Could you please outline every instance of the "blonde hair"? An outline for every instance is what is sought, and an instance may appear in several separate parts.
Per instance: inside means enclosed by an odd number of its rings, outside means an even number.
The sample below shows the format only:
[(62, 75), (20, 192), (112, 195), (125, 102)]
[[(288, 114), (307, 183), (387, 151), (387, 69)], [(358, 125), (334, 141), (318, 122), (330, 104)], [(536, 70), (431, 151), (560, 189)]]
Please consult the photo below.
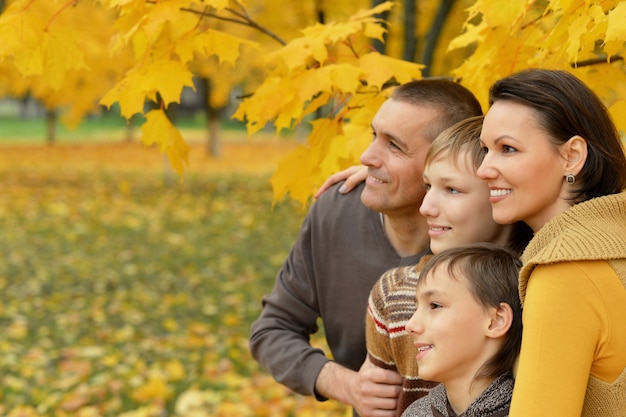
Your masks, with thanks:
[(482, 162), (484, 153), (480, 144), (480, 137), (484, 116), (474, 116), (460, 121), (441, 132), (433, 142), (430, 147), (425, 160), (425, 166), (427, 166), (438, 157), (445, 153), (452, 158), (453, 161), (457, 161), (458, 156), (463, 152), (467, 152), (470, 158), (474, 171), (476, 171)]

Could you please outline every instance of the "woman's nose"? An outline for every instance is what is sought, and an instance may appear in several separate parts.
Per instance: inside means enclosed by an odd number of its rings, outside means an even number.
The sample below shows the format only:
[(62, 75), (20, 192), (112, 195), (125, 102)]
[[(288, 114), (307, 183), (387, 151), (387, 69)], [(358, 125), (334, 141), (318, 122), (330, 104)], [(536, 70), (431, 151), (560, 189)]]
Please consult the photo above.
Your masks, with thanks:
[(480, 179), (485, 180), (493, 178), (496, 174), (496, 170), (493, 165), (490, 158), (486, 155), (478, 168), (476, 174)]

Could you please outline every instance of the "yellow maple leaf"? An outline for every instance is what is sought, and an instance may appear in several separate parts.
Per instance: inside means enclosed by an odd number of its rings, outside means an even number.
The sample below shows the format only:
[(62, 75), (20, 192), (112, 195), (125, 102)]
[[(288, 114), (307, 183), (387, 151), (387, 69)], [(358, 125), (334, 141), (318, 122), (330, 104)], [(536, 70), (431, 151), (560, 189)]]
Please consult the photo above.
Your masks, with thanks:
[(327, 67), (330, 74), (330, 79), (334, 88), (337, 91), (356, 93), (361, 85), (360, 82), (361, 70), (359, 67), (349, 64), (338, 64)]
[(323, 38), (310, 37), (296, 38), (277, 50), (267, 54), (267, 61), (271, 62), (277, 59), (282, 60), (290, 71), (292, 71), (297, 68), (302, 68), (312, 59), (321, 64), (325, 63), (328, 57), (328, 52)]
[(361, 9), (350, 18), (352, 20), (359, 20), (374, 16), (374, 15), (381, 14), (384, 12), (391, 10), (394, 5), (394, 1), (386, 1), (370, 9)]
[(311, 69), (298, 74), (294, 78), (294, 85), (298, 86), (297, 93), (299, 98), (304, 102), (310, 100), (321, 92), (325, 92), (330, 93), (332, 89), (331, 71), (329, 67), (324, 67), (317, 69)]
[(76, 41), (76, 37), (69, 28), (54, 26), (43, 34), (43, 46), (42, 50), (44, 59), (42, 63), (45, 69), (42, 74), (45, 79), (53, 90), (57, 90), (60, 86), (68, 71), (72, 69), (83, 69), (87, 68), (84, 57), (84, 53)]
[(484, 36), (483, 31), (487, 28), (487, 24), (485, 21), (481, 21), (480, 23), (476, 25), (471, 23), (464, 25), (465, 31), (460, 35), (454, 38), (449, 44), (447, 50), (448, 52), (456, 49), (465, 47), (475, 42), (481, 42), (484, 40)]
[(34, 13), (24, 12), (21, 8), (20, 2), (13, 2), (0, 15), (0, 39), (3, 39), (0, 43), (0, 58), (9, 56), (34, 47), (40, 42), (41, 37), (40, 32), (45, 23)]
[(303, 111), (301, 117), (304, 117), (314, 112), (321, 107), (328, 103), (330, 99), (330, 94), (326, 92), (322, 92), (316, 96), (311, 101), (307, 102)]
[(501, 26), (510, 27), (514, 26), (523, 15), (526, 9), (532, 0), (510, 0), (503, 2), (500, 0), (477, 0), (473, 8), (481, 11), (484, 20), (491, 26)]
[(162, 377), (150, 377), (146, 382), (135, 390), (132, 394), (132, 398), (140, 402), (145, 402), (151, 400), (165, 400), (171, 397), (173, 392), (172, 389)]
[(164, 370), (170, 381), (179, 381), (186, 377), (186, 372), (184, 367), (182, 363), (177, 359), (173, 359), (166, 362)]
[(175, 128), (167, 117), (163, 110), (158, 109), (150, 111), (146, 115), (146, 122), (141, 126), (142, 133), (142, 142), (147, 146), (155, 144), (159, 146), (161, 151), (167, 154), (172, 167), (181, 177), (184, 170), (183, 163), (188, 164), (189, 146), (186, 144), (179, 131)]
[(177, 60), (171, 59), (163, 59), (152, 62), (146, 66), (142, 76), (142, 85), (146, 86), (142, 92), (147, 92), (149, 86), (158, 86), (158, 90), (166, 106), (171, 103), (180, 101), (180, 97), (183, 87), (188, 86), (195, 90), (193, 82), (193, 75), (186, 65)]
[(143, 74), (139, 69), (135, 68), (128, 71), (125, 77), (121, 79), (118, 83), (101, 98), (99, 103), (109, 108), (117, 101), (120, 105), (120, 109), (121, 115), (129, 120), (134, 114), (143, 113), (146, 95), (142, 88)]
[(255, 48), (258, 48), (258, 43), (225, 33), (220, 31), (208, 30), (208, 31), (197, 36), (195, 42), (197, 46), (196, 50), (202, 52), (206, 55), (216, 55), (222, 63), (227, 62), (234, 65), (240, 54), (240, 49), (243, 45)]
[(607, 17), (608, 25), (606, 31), (605, 41), (619, 41), (623, 43), (626, 38), (626, 25), (623, 23), (626, 22), (626, 2), (619, 2), (619, 4), (612, 10), (608, 13)]
[(376, 52), (363, 55), (359, 59), (359, 64), (362, 72), (365, 73), (365, 79), (368, 85), (382, 89), (384, 84), (394, 78), (400, 83), (405, 83), (412, 80), (421, 78), (421, 70), (426, 66), (419, 64), (413, 63), (383, 55)]
[(275, 171), (269, 181), (272, 186), (274, 198), (274, 203), (280, 201), (285, 195), (289, 194), (292, 199), (299, 202), (304, 206), (308, 203), (310, 197), (314, 191), (310, 179), (310, 175), (307, 171), (308, 167), (309, 148), (304, 145), (299, 145), (294, 149), (279, 162)]

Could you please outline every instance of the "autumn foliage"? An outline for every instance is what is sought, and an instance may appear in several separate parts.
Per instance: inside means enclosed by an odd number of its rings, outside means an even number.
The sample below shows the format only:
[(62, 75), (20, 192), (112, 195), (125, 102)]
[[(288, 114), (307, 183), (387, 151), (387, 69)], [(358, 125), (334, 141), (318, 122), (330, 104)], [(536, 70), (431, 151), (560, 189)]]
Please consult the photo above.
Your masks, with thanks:
[[(394, 8), (394, 2), (385, 2), (371, 9), (356, 9), (370, 3), (364, 1), (342, 2), (326, 8), (352, 8), (352, 15), (327, 13), (338, 18), (320, 24), (298, 16), (311, 15), (310, 2), (211, 0), (12, 0), (0, 18), (0, 63), (13, 95), (31, 91), (50, 108), (67, 108), (65, 118), (74, 124), (98, 103), (108, 106), (118, 103), (125, 118), (144, 113), (143, 143), (157, 145), (169, 158), (174, 169), (182, 176), (190, 152), (186, 141), (164, 113), (169, 104), (179, 102), (182, 89), (191, 86), (196, 74), (212, 77), (222, 98), (234, 84), (242, 86), (245, 94), (234, 117), (245, 122), (251, 135), (270, 123), (279, 131), (310, 122), (309, 140), (285, 158), (271, 179), (276, 200), (287, 194), (304, 204), (327, 175), (355, 161), (368, 142), (370, 118), (395, 84), (421, 77), (422, 65), (375, 52), (370, 43), (398, 30), (385, 24), (379, 17)], [(439, 49), (467, 58), (437, 75), (457, 78), (485, 102), (487, 88), (498, 78), (528, 67), (569, 69), (591, 86), (605, 100), (622, 131), (626, 126), (624, 55), (626, 5), (623, 1), (559, 0), (514, 0), (508, 1), (478, 0), (466, 2), (465, 23), (457, 25), (455, 39), (446, 39)], [(259, 22), (254, 16), (288, 8), (293, 11), (272, 22)], [(436, 8), (437, 0), (420, 2), (422, 15)], [(146, 102), (158, 103), (156, 110), (145, 106)], [(284, 27), (287, 39), (277, 32)]]

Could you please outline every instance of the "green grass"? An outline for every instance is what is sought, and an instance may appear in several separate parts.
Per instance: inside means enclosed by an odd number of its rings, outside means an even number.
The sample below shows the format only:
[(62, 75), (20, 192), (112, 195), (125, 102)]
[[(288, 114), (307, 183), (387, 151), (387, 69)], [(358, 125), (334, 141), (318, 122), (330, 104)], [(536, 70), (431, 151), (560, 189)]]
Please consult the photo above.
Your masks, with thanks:
[[(118, 109), (114, 108), (110, 111), (105, 111), (100, 115), (96, 115), (85, 118), (76, 128), (70, 129), (61, 122), (57, 121), (55, 135), (57, 141), (63, 143), (72, 143), (97, 140), (109, 141), (125, 139), (130, 130), (133, 136), (140, 137), (139, 127), (144, 119), (141, 115), (134, 116), (129, 124), (119, 113)], [(14, 115), (0, 114), (0, 143), (18, 142), (25, 143), (45, 143), (47, 132), (45, 116), (21, 118)], [(206, 129), (206, 121), (203, 113), (199, 112), (191, 116), (180, 116), (175, 124), (181, 129)], [(240, 121), (224, 118), (221, 123), (222, 129), (227, 130), (245, 132), (245, 127)]]

